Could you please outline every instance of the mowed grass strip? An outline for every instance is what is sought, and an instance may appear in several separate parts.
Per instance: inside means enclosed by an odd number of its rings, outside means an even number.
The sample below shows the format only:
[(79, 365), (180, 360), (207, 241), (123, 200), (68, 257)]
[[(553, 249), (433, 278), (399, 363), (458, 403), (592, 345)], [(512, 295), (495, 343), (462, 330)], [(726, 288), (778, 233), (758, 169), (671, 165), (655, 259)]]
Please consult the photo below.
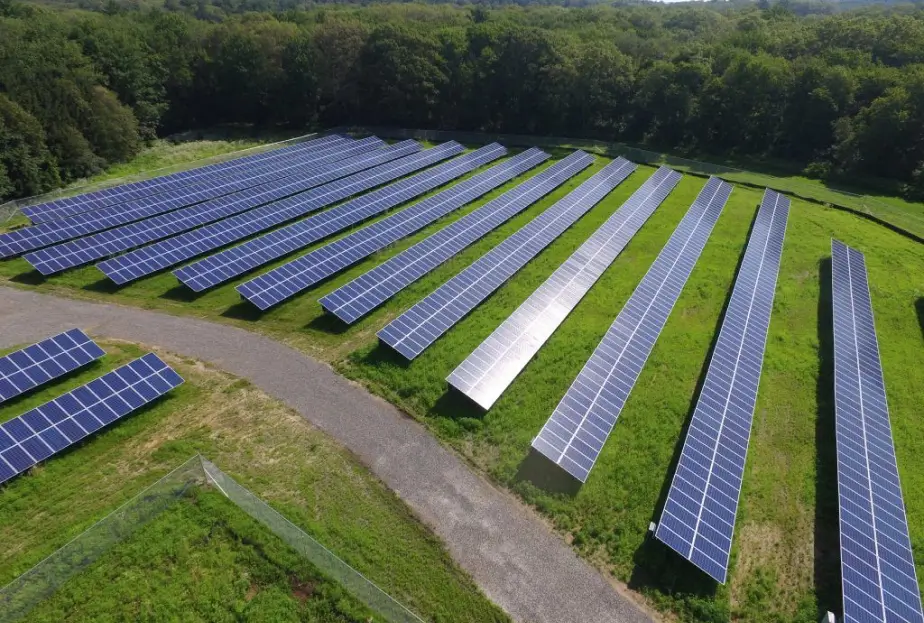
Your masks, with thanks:
[[(198, 451), (370, 579), (427, 620), (506, 621), (504, 614), (479, 593), (471, 580), (456, 567), (440, 543), (389, 490), (354, 459), (296, 413), (242, 381), (197, 362), (159, 353), (187, 382), (150, 407), (129, 416), (85, 442), (49, 460), (0, 489), (0, 583), (4, 585)], [(157, 601), (174, 598), (181, 604), (193, 604), (200, 620), (230, 619), (247, 604), (249, 591), (281, 591), (291, 575), (309, 582), (306, 568), (267, 539), (269, 562), (252, 560), (260, 548), (247, 542), (252, 531), (233, 509), (215, 517), (189, 508), (166, 515), (144, 535), (181, 534), (177, 527), (188, 525), (193, 533), (217, 531), (217, 545), (208, 540), (182, 537), (173, 549), (143, 536), (124, 545), (123, 556), (107, 557), (88, 578), (115, 573), (144, 574), (150, 562), (174, 556), (199, 566), (171, 575), (168, 584), (136, 599), (122, 611), (128, 619), (172, 611)], [(99, 342), (108, 353), (102, 361), (54, 385), (0, 408), (2, 422), (88, 381), (146, 352), (129, 343), (106, 340)], [(83, 597), (71, 591), (46, 612), (55, 613), (67, 605), (69, 620), (96, 620), (86, 602), (98, 598), (104, 603), (119, 601), (130, 584), (95, 584), (83, 578), (76, 586), (88, 587)], [(300, 604), (296, 589), (290, 606)], [(256, 587), (240, 579), (252, 576)]]
[[(924, 551), (923, 426), (916, 414), (924, 397), (924, 282), (924, 247), (865, 219), (795, 199), (792, 205), (738, 517), (729, 585), (720, 588), (647, 536), (648, 523), (658, 517), (721, 318), (762, 192), (736, 187), (587, 484), (575, 495), (540, 489), (527, 478), (529, 444), (664, 245), (706, 180), (687, 175), (492, 409), (486, 415), (446, 392), (445, 377), (635, 191), (655, 169), (644, 166), (410, 365), (376, 342), (375, 332), (608, 163), (599, 157), (595, 165), (405, 290), (350, 328), (323, 314), (315, 300), (522, 181), (514, 182), (261, 316), (240, 301), (231, 283), (196, 299), (174, 288), (176, 281), (167, 273), (114, 292), (100, 285), (87, 268), (43, 282), (41, 287), (69, 295), (115, 301), (230, 322), (273, 336), (332, 363), (342, 373), (404, 409), (479, 468), (541, 510), (583, 556), (647, 596), (655, 605), (686, 620), (805, 621), (840, 608), (836, 486), (830, 346), (829, 297), (824, 280), (832, 235), (866, 252), (900, 469), (915, 552)], [(1, 275), (28, 283), (16, 261), (0, 264)]]

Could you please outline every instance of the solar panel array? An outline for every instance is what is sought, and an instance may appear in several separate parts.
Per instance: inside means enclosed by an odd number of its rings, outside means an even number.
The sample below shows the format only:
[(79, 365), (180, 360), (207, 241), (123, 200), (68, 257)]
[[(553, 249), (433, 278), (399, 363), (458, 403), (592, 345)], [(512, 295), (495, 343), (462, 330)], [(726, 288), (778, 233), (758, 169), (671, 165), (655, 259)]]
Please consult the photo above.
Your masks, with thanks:
[(506, 154), (506, 149), (495, 143), (418, 174), (364, 195), (322, 213), (260, 236), (241, 245), (226, 250), (174, 271), (179, 280), (196, 292), (212, 287), (307, 246), (321, 239), (432, 190)]
[(838, 476), (839, 515), (844, 622), (890, 621), (922, 622), (924, 618), (895, 454), (865, 262), (862, 253), (832, 239), (832, 282), (834, 346), (835, 421)]
[(113, 281), (120, 284), (148, 275), (196, 256), (227, 245), (325, 207), (433, 164), (460, 152), (462, 147), (455, 143), (448, 143), (417, 153), (421, 147), (413, 141), (405, 141), (387, 149), (396, 151), (392, 154), (405, 156), (386, 163), (312, 189), (306, 192), (220, 221), (165, 240), (98, 264), (98, 268)]
[(23, 208), (22, 212), (34, 223), (48, 222), (76, 214), (95, 210), (171, 190), (176, 190), (200, 178), (209, 177), (216, 177), (245, 168), (253, 168), (292, 157), (298, 154), (336, 145), (347, 145), (351, 140), (336, 134), (290, 146), (158, 177), (120, 185), (83, 194)]
[(547, 160), (550, 156), (538, 149), (533, 148), (409, 207), (320, 248), (283, 266), (293, 275), (293, 283), (304, 289), (334, 274), (430, 224), (462, 206), (471, 202)]
[(726, 580), (732, 540), (752, 422), (782, 251), (790, 203), (786, 197), (768, 189), (763, 197), (711, 358), (705, 381), (696, 406), (655, 536), (722, 584)]
[(4, 356), (0, 358), (0, 403), (12, 398), (90, 363), (103, 355), (104, 351), (89, 338), (83, 331), (75, 328)]
[(408, 359), (412, 360), (505, 282), (630, 175), (638, 167), (625, 159), (618, 158), (479, 259), (394, 320), (378, 332), (379, 339)]
[[(340, 288), (319, 300), (324, 308), (346, 322), (352, 322), (364, 315), (405, 287), (452, 257), (497, 227), (549, 193), (592, 163), (594, 158), (584, 152), (576, 151), (528, 180)], [(307, 274), (293, 265), (289, 270), (279, 270), (239, 286), (238, 290), (249, 300), (262, 309), (281, 301), (303, 288)]]
[(0, 425), (0, 483), (6, 481), (144, 405), (155, 400), (183, 382), (182, 378), (154, 354), (148, 354), (74, 390)]
[(377, 148), (385, 145), (378, 138), (371, 138), (354, 144), (333, 154), (326, 151), (316, 152), (318, 162), (303, 169), (301, 176), (278, 180), (177, 210), (28, 253), (24, 257), (35, 269), (47, 276), (203, 225), (306, 190), (397, 157), (398, 154)]
[(545, 425), (531, 446), (581, 482), (586, 480), (630, 393), (726, 202), (732, 187), (718, 178), (710, 178), (689, 210)]
[(682, 175), (662, 166), (499, 327), (446, 378), (450, 385), (486, 410), (490, 408), (599, 278), (678, 183)]
[(181, 189), (143, 198), (126, 203), (76, 215), (57, 221), (48, 222), (24, 228), (0, 235), (0, 257), (8, 257), (146, 218), (264, 184), (277, 184), (284, 178), (315, 172), (317, 167), (311, 154), (307, 154), (282, 166), (274, 167), (272, 171), (254, 176), (248, 171), (214, 181), (198, 181)]

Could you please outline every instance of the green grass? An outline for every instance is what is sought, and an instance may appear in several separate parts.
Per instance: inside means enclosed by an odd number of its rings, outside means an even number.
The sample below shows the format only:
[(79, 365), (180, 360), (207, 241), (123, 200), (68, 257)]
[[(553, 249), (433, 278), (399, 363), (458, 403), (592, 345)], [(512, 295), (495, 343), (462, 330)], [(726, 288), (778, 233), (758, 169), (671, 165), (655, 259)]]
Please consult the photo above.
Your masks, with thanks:
[[(0, 488), (0, 585), (6, 584), (195, 453), (201, 453), (410, 609), (431, 621), (507, 621), (454, 564), (439, 542), (395, 496), (347, 453), (294, 412), (240, 380), (197, 363), (161, 353), (188, 382), (165, 398)], [(199, 620), (254, 619), (265, 608), (266, 621), (299, 615), (302, 620), (364, 620), (361, 609), (268, 533), (258, 531), (242, 513), (206, 495), (172, 509), (78, 576), (36, 612), (35, 620), (95, 621), (105, 611), (110, 620), (170, 619)], [(103, 341), (107, 355), (101, 361), (44, 390), (32, 393), (0, 408), (0, 422), (12, 418), (145, 352), (125, 342)], [(319, 583), (315, 601), (302, 603), (299, 585)], [(123, 605), (111, 612), (92, 603)]]
[(924, 246), (851, 213), (800, 200), (793, 200), (734, 542), (729, 584), (720, 588), (646, 536), (649, 521), (657, 519), (708, 354), (762, 193), (746, 187), (736, 187), (588, 482), (575, 494), (549, 492), (530, 482), (527, 456), (531, 441), (679, 222), (705, 180), (687, 175), (487, 415), (447, 394), (444, 378), (655, 170), (644, 166), (409, 366), (376, 342), (374, 332), (604, 166), (603, 160), (401, 293), (349, 329), (322, 314), (317, 299), (514, 185), (510, 185), (263, 315), (242, 302), (233, 287), (244, 278), (197, 297), (185, 292), (168, 272), (116, 290), (105, 285), (95, 268), (76, 270), (48, 280), (38, 280), (21, 260), (0, 264), (0, 275), (67, 295), (99, 299), (219, 320), (271, 335), (320, 358), (407, 411), (477, 467), (542, 511), (581, 555), (684, 620), (805, 621), (840, 608), (830, 364), (830, 331), (824, 270), (832, 235), (862, 250), (867, 257), (899, 463), (914, 547), (919, 554), (924, 546), (924, 426), (918, 416), (924, 382), (923, 313)]

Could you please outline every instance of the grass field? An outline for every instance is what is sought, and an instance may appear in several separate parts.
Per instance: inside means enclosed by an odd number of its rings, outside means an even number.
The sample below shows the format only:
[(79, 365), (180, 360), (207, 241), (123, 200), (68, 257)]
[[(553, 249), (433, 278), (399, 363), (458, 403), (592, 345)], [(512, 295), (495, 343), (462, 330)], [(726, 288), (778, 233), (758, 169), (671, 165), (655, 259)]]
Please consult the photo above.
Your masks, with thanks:
[[(506, 617), (480, 594), (468, 577), (457, 569), (441, 545), (391, 492), (327, 437), (307, 424), (300, 416), (244, 382), (197, 362), (161, 354), (188, 381), (167, 397), (0, 489), (0, 586), (7, 583), (195, 453), (203, 454), (390, 594), (428, 620), (506, 621)], [(221, 496), (205, 491), (183, 500), (76, 576), (28, 618), (35, 621), (160, 620), (255, 620), (366, 621), (370, 613), (334, 583), (319, 576), (310, 564)], [(49, 388), (0, 407), (0, 422), (12, 418), (145, 352), (140, 347), (122, 342), (102, 341), (107, 355), (98, 363)]]
[(240, 280), (195, 297), (166, 272), (123, 288), (112, 288), (92, 266), (42, 281), (20, 260), (0, 264), (0, 276), (27, 287), (217, 319), (271, 335), (322, 359), (416, 417), (473, 464), (541, 510), (582, 555), (648, 597), (656, 606), (685, 620), (816, 621), (822, 611), (840, 609), (832, 398), (829, 269), (830, 239), (833, 235), (866, 253), (898, 457), (913, 542), (924, 575), (924, 424), (919, 417), (924, 385), (924, 246), (858, 216), (799, 200), (793, 200), (740, 507), (729, 584), (720, 588), (646, 536), (648, 523), (658, 517), (711, 346), (762, 193), (751, 188), (736, 187), (587, 484), (575, 493), (551, 492), (529, 481), (528, 446), (706, 181), (687, 176), (487, 415), (448, 395), (444, 378), (655, 170), (644, 166), (410, 366), (376, 342), (375, 331), (600, 169), (607, 161), (599, 157), (597, 164), (404, 291), (349, 329), (321, 313), (317, 299), (510, 187), (506, 187), (264, 315), (242, 302), (233, 288)]

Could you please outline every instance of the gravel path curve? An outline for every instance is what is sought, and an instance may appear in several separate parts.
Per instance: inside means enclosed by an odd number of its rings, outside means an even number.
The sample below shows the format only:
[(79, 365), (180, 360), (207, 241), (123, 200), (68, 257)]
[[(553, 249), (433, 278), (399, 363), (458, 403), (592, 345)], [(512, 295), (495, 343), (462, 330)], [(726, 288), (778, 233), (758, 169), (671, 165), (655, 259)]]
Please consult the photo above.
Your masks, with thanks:
[(404, 500), (447, 545), (452, 556), (471, 575), (486, 595), (518, 621), (534, 623), (626, 623), (652, 620), (630, 598), (614, 589), (596, 570), (579, 559), (531, 510), (475, 473), (457, 456), (442, 446), (421, 425), (308, 356), (265, 337), (244, 330), (195, 319), (118, 306), (72, 300), (0, 286), (0, 347), (32, 342), (76, 325), (95, 335), (142, 342), (204, 361), (244, 378), (290, 406), (358, 456), (370, 469)]

